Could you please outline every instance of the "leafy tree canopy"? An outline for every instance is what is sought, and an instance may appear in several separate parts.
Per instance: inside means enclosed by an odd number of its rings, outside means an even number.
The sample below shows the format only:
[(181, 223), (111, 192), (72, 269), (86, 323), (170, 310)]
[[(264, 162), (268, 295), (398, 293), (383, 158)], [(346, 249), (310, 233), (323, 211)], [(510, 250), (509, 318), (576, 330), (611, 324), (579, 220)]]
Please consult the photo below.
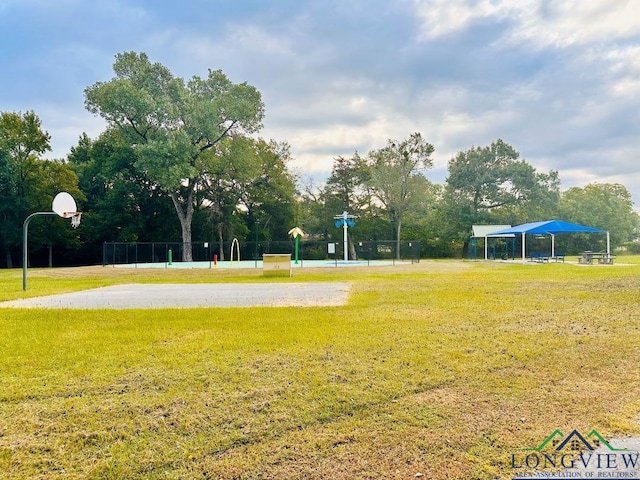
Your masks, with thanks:
[(430, 156), (434, 152), (434, 147), (423, 139), (420, 133), (416, 132), (410, 135), (407, 139), (400, 141), (388, 140), (386, 146), (381, 149), (369, 152), (368, 159), (369, 172), (368, 183), (372, 196), (382, 205), (391, 222), (395, 227), (395, 234), (397, 245), (397, 253), (399, 256), (399, 247), (403, 217), (405, 213), (416, 199), (420, 183), (417, 177), (422, 176), (421, 170), (430, 168), (433, 162)]
[(633, 204), (630, 194), (622, 184), (593, 183), (582, 188), (574, 187), (564, 192), (561, 198), (559, 208), (561, 217), (569, 221), (602, 229), (610, 232), (612, 244), (618, 245), (636, 238), (640, 230), (640, 217), (633, 209)]
[(465, 151), (458, 152), (449, 162), (444, 201), (440, 207), (443, 219), (447, 219), (448, 236), (467, 239), (473, 223), (504, 223), (515, 224), (538, 220), (544, 217), (552, 218), (555, 214), (560, 193), (558, 172), (541, 173), (520, 157), (519, 152), (499, 138), (486, 147), (473, 147)]
[[(51, 211), (51, 201), (58, 192), (67, 191), (78, 201), (84, 200), (84, 196), (78, 187), (78, 179), (74, 172), (62, 161), (52, 161), (41, 159), (40, 155), (50, 150), (50, 135), (42, 129), (40, 118), (32, 110), (25, 113), (13, 112), (0, 112), (0, 219), (0, 246), (3, 250), (6, 266), (13, 267), (13, 258), (22, 247), (22, 225), (27, 216), (37, 211)], [(29, 238), (31, 244), (37, 247), (46, 244), (61, 244), (69, 248), (78, 247), (77, 239), (68, 226), (53, 218), (48, 218), (34, 223), (31, 228)]]
[(107, 82), (99, 82), (85, 89), (85, 104), (88, 110), (105, 118), (111, 126), (122, 129), (136, 148), (136, 166), (170, 195), (181, 223), (186, 260), (191, 260), (191, 226), (196, 198), (195, 193), (206, 172), (202, 154), (212, 148), (226, 136), (247, 134), (258, 131), (265, 111), (260, 94), (254, 87), (245, 83), (234, 84), (219, 70), (209, 70), (207, 78), (195, 76), (188, 81), (174, 77), (168, 69), (159, 63), (151, 63), (145, 53), (126, 52), (116, 55), (114, 66), (115, 77)]

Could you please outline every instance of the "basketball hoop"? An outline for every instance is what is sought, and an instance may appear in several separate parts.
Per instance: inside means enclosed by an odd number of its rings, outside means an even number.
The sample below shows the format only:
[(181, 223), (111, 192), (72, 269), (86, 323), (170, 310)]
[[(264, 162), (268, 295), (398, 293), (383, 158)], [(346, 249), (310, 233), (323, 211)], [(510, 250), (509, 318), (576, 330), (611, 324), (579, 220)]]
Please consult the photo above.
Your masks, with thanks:
[(66, 219), (69, 218), (71, 219), (71, 225), (74, 229), (78, 227), (80, 224), (81, 220), (82, 212), (62, 212), (60, 215), (61, 217)]
[(27, 287), (27, 276), (28, 254), (28, 227), (30, 222), (35, 216), (44, 215), (57, 215), (63, 218), (71, 218), (71, 225), (75, 230), (80, 224), (82, 212), (78, 212), (76, 203), (72, 196), (66, 192), (60, 192), (53, 199), (51, 212), (36, 212), (29, 215), (23, 223), (23, 290), (26, 291)]
[(75, 213), (70, 213), (66, 216), (71, 218), (71, 225), (74, 229), (78, 227), (80, 225), (82, 213), (80, 212), (73, 212)]
[(63, 218), (71, 218), (71, 225), (75, 230), (80, 224), (82, 213), (77, 211), (76, 202), (70, 194), (66, 192), (61, 192), (53, 199), (52, 209), (56, 214)]

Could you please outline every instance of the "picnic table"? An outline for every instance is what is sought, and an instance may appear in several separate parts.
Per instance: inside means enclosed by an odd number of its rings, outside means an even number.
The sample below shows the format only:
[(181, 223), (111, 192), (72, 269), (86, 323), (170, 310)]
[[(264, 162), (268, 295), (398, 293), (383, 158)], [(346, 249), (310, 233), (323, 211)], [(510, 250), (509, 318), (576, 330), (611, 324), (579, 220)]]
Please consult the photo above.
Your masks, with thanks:
[(584, 251), (581, 255), (578, 260), (580, 264), (593, 264), (595, 260), (599, 264), (613, 264), (615, 256), (609, 253), (605, 252), (600, 252)]

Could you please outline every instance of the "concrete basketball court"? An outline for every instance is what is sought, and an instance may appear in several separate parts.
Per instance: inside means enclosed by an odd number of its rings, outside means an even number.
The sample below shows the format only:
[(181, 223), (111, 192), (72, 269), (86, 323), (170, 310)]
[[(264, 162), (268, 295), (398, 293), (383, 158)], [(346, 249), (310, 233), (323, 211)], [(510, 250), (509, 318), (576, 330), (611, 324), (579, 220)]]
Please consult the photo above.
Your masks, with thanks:
[(346, 304), (350, 287), (349, 282), (322, 282), (318, 283), (274, 283), (182, 284), (128, 284), (92, 289), (70, 293), (16, 300), (0, 303), (0, 308), (42, 308), (65, 309), (149, 309), (219, 307), (290, 307), (341, 306)]

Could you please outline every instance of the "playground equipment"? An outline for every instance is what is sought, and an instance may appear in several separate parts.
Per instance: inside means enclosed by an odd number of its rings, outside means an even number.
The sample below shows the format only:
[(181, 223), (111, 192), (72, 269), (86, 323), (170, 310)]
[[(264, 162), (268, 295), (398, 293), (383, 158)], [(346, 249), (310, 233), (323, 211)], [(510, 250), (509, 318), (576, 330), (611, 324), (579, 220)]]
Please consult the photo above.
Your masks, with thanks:
[(357, 216), (348, 214), (345, 210), (341, 215), (333, 216), (336, 220), (335, 224), (337, 228), (343, 227), (344, 260), (346, 262), (348, 262), (348, 227), (352, 227), (355, 226), (354, 218)]
[(230, 262), (233, 263), (234, 259), (234, 254), (233, 256), (234, 250), (234, 246), (235, 244), (237, 255), (237, 261), (240, 262), (240, 251), (239, 242), (237, 238), (234, 238), (231, 244), (230, 251)]
[(28, 244), (28, 227), (31, 221), (35, 216), (44, 215), (57, 215), (63, 218), (71, 218), (71, 227), (76, 228), (80, 225), (82, 213), (77, 211), (77, 206), (73, 197), (68, 192), (60, 192), (53, 199), (51, 212), (36, 212), (29, 215), (25, 220), (23, 224), (23, 291), (26, 291), (27, 287)]
[(295, 240), (295, 264), (298, 264), (299, 244), (299, 238), (303, 236), (304, 236), (304, 232), (298, 227), (293, 227), (288, 233), (288, 234), (293, 236)]

